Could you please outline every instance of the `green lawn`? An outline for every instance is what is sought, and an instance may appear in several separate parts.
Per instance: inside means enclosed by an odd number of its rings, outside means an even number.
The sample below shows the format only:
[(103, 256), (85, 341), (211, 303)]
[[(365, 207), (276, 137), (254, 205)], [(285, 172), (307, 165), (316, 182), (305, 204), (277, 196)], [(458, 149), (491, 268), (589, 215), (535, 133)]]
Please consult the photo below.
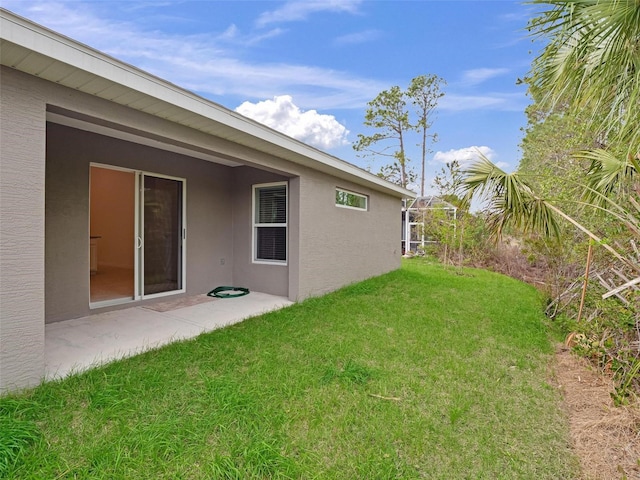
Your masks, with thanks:
[(172, 479), (259, 478), (346, 479), (483, 478), (546, 479), (577, 478), (577, 463), (568, 446), (567, 425), (559, 407), (560, 395), (546, 382), (552, 350), (544, 324), (541, 301), (535, 289), (506, 277), (472, 269), (462, 273), (417, 260), (407, 261), (401, 270), (217, 331), (35, 389), (24, 394), (0, 399), (0, 474), (10, 478)]

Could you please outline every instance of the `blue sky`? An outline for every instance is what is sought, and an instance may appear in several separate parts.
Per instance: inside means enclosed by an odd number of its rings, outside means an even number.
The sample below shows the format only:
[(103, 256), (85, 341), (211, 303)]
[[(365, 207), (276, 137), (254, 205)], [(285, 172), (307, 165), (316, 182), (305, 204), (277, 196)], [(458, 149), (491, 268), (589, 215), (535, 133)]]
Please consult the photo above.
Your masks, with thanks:
[[(405, 88), (414, 76), (433, 73), (447, 81), (432, 129), (440, 137), (429, 157), (427, 185), (444, 163), (452, 160), (469, 161), (477, 148), (507, 170), (515, 169), (520, 158), (519, 144), (526, 121), (524, 110), (529, 103), (525, 86), (516, 84), (528, 71), (538, 44), (531, 43), (525, 28), (532, 13), (531, 6), (508, 0), (486, 1), (394, 1), (372, 0), (233, 1), (61, 1), (0, 0), (0, 4), (5, 8), (199, 94), (230, 109), (237, 110), (331, 154), (375, 172), (383, 162), (358, 157), (351, 147), (358, 133), (370, 134), (363, 126), (366, 104), (381, 91), (396, 85)], [(412, 152), (412, 164), (418, 171), (418, 152)]]

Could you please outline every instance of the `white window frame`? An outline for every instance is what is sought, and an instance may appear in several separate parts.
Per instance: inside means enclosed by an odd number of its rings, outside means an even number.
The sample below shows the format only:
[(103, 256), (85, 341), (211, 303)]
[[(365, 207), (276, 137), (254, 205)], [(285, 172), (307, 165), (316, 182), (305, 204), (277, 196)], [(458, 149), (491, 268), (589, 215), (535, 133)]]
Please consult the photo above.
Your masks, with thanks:
[(340, 192), (341, 193), (345, 193), (349, 195), (353, 195), (357, 197), (363, 198), (365, 201), (365, 208), (341, 204), (336, 200), (336, 204), (335, 202), (336, 207), (343, 208), (360, 211), (369, 211), (369, 197), (366, 195), (351, 191), (340, 187), (336, 187), (335, 192), (336, 194)]
[[(264, 264), (286, 266), (288, 265), (288, 257), (289, 241), (288, 232), (289, 204), (289, 200), (288, 181), (266, 183), (252, 185), (252, 201), (251, 205), (252, 209), (252, 263), (259, 264)], [(257, 191), (263, 188), (273, 187), (276, 186), (285, 186), (286, 204), (285, 210), (286, 220), (284, 223), (256, 223), (256, 202), (258, 198)], [(276, 260), (262, 259), (258, 258), (257, 232), (260, 227), (281, 227), (285, 228), (286, 247), (285, 250), (285, 260)]]

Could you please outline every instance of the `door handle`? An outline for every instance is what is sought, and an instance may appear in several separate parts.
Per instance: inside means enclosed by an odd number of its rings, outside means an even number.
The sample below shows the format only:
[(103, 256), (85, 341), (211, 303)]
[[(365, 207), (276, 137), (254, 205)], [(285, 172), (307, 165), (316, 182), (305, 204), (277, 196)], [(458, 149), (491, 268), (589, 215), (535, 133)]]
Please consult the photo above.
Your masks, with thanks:
[(142, 240), (140, 236), (137, 236), (136, 239), (136, 248), (140, 249), (142, 245)]

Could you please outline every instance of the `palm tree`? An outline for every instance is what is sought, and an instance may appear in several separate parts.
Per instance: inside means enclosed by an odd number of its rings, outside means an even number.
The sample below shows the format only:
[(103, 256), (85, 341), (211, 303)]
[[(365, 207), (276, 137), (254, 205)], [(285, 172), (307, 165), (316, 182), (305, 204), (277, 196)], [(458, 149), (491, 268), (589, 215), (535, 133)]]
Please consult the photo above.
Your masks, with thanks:
[(548, 38), (549, 42), (542, 52), (533, 62), (529, 80), (532, 87), (544, 92), (546, 104), (552, 105), (560, 101), (568, 100), (571, 110), (591, 112), (591, 122), (601, 130), (604, 139), (634, 147), (637, 154), (640, 137), (639, 119), (640, 115), (640, 0), (533, 0), (533, 4), (551, 6), (530, 22), (529, 29), (534, 37)]
[[(577, 154), (591, 161), (591, 168), (585, 179), (585, 200), (595, 207), (607, 211), (634, 231), (640, 223), (638, 219), (640, 211), (628, 211), (609, 198), (624, 183), (630, 185), (640, 171), (640, 0), (532, 0), (532, 4), (549, 6), (528, 24), (533, 36), (549, 38), (549, 42), (542, 52), (533, 62), (528, 81), (533, 91), (544, 92), (542, 101), (551, 111), (557, 103), (567, 104), (568, 113), (579, 111), (589, 113), (592, 130), (600, 132), (599, 143), (607, 147)], [(498, 236), (508, 223), (529, 230), (536, 230), (548, 236), (558, 234), (556, 215), (562, 217), (599, 242), (598, 237), (564, 213), (551, 202), (537, 197), (530, 186), (516, 174), (506, 174), (484, 157), (464, 171), (466, 195), (490, 195), (491, 227)], [(610, 247), (604, 247), (620, 259), (620, 254)], [(615, 152), (626, 152), (620, 157)]]

